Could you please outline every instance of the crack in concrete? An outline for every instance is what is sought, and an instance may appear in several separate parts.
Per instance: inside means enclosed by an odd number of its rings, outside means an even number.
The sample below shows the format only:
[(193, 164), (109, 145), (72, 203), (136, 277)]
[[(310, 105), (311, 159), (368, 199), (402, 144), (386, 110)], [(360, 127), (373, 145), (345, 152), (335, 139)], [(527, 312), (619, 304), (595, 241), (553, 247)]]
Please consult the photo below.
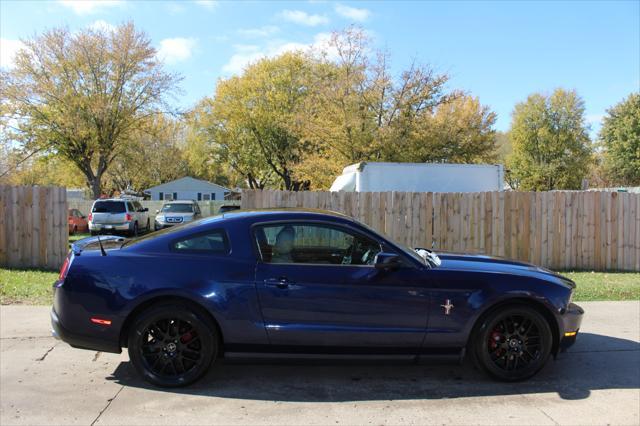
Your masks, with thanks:
[(43, 361), (47, 356), (57, 345), (57, 343), (54, 345), (45, 352), (42, 357), (36, 359), (35, 361)]
[(99, 413), (96, 418), (92, 421), (91, 426), (94, 426), (103, 414), (110, 406), (113, 401), (118, 397), (119, 393), (123, 390), (125, 386), (123, 384), (113, 397), (107, 400), (107, 404), (106, 405)]
[(47, 336), (23, 336), (5, 337), (1, 337), (0, 340), (33, 340), (37, 339), (52, 338), (53, 340), (53, 336), (49, 335)]
[(559, 424), (553, 417), (546, 413), (542, 408), (536, 407), (538, 410), (550, 420), (552, 421), (554, 425), (558, 426)]
[(98, 353), (97, 351), (92, 361), (94, 362), (97, 361), (101, 354), (102, 353), (98, 351)]

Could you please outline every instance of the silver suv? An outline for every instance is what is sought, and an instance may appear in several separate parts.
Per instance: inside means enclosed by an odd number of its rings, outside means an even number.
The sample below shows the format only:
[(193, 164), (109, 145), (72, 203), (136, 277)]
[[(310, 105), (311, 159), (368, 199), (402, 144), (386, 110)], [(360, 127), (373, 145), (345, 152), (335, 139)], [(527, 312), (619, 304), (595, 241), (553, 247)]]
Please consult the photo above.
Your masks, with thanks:
[(142, 230), (150, 230), (150, 221), (148, 213), (148, 208), (144, 208), (138, 201), (134, 200), (120, 199), (115, 199), (99, 199), (94, 202), (90, 213), (88, 217), (88, 224), (91, 235), (95, 235), (99, 233), (106, 232), (112, 233), (117, 232), (122, 232), (135, 237)]
[(189, 200), (165, 202), (160, 210), (156, 211), (156, 216), (154, 225), (154, 229), (157, 230), (176, 225), (193, 221), (201, 217), (201, 210), (196, 201)]

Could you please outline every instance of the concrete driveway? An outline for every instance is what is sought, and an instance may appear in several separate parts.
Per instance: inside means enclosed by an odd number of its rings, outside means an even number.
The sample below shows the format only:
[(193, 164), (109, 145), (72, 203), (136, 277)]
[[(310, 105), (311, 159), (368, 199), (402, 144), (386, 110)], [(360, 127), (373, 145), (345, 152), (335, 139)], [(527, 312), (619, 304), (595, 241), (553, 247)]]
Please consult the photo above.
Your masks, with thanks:
[(167, 424), (324, 424), (515, 424), (519, 425), (590, 424), (640, 424), (640, 302), (581, 302), (586, 311), (582, 332), (575, 346), (529, 382), (508, 384), (491, 381), (470, 366), (443, 365), (317, 364), (217, 364), (205, 379), (188, 389), (164, 390), (150, 387), (136, 377), (125, 353), (119, 355), (76, 350), (49, 337), (49, 307), (0, 306), (0, 424)]

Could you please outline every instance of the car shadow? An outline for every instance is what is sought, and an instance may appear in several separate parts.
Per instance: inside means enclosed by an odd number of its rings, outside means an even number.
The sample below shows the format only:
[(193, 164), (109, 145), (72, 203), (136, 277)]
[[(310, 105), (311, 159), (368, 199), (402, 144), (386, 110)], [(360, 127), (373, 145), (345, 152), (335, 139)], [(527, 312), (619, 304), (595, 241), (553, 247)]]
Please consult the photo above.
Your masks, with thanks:
[(575, 400), (589, 397), (592, 390), (611, 389), (640, 389), (640, 342), (589, 333), (581, 333), (576, 344), (555, 361), (551, 360), (539, 374), (527, 381), (516, 383), (496, 382), (477, 370), (467, 361), (463, 365), (439, 364), (434, 365), (360, 362), (356, 363), (306, 362), (242, 362), (219, 361), (204, 378), (189, 387), (169, 389), (155, 387), (140, 379), (130, 362), (122, 362), (108, 379), (126, 386), (151, 389), (179, 394), (244, 399), (298, 402), (336, 402), (374, 400), (445, 399), (479, 396), (499, 396), (536, 393), (556, 393), (563, 399)]

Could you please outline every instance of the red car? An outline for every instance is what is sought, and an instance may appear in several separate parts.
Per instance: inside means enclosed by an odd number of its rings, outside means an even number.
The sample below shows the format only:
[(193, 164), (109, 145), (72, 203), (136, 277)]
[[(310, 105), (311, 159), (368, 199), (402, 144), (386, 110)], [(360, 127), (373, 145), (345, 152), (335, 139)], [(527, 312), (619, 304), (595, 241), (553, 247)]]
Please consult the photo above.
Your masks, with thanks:
[(85, 215), (84, 215), (77, 209), (72, 208), (68, 210), (68, 220), (69, 234), (74, 234), (77, 232), (85, 233), (88, 232), (88, 223)]

